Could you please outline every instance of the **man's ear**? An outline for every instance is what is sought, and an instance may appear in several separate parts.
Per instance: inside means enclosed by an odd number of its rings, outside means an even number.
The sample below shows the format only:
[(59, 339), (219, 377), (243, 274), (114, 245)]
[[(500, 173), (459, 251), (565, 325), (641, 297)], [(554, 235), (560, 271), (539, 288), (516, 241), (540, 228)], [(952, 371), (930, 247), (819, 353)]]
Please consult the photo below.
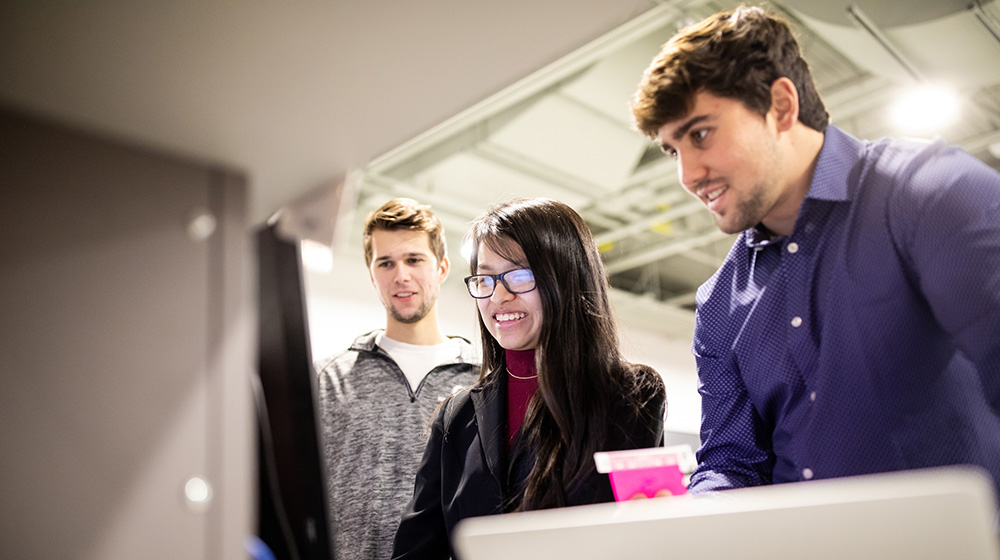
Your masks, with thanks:
[(446, 254), (442, 258), (439, 264), (440, 274), (440, 282), (443, 283), (447, 279), (450, 269), (450, 262)]
[(776, 125), (778, 132), (784, 132), (790, 130), (798, 120), (799, 108), (799, 100), (797, 90), (793, 82), (788, 77), (781, 77), (773, 82), (770, 89), (771, 97), (771, 105), (770, 112), (775, 120)]

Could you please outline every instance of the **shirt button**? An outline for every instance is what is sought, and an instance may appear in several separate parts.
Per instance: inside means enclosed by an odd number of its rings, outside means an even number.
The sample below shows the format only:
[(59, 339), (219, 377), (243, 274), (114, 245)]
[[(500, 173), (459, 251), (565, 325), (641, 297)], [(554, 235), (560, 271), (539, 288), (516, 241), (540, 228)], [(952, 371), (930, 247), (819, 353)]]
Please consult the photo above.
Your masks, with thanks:
[(809, 397), (810, 399), (810, 401), (815, 401), (817, 396), (816, 392), (814, 391), (812, 392), (811, 392)]
[(787, 251), (792, 254), (796, 253), (799, 249), (798, 243), (792, 242), (787, 245)]
[(791, 320), (791, 324), (793, 327), (797, 327), (801, 326), (802, 322), (803, 322), (801, 317), (797, 316), (796, 316)]
[(802, 475), (805, 480), (809, 480), (813, 478), (814, 474), (812, 470), (810, 468), (806, 468), (802, 470)]

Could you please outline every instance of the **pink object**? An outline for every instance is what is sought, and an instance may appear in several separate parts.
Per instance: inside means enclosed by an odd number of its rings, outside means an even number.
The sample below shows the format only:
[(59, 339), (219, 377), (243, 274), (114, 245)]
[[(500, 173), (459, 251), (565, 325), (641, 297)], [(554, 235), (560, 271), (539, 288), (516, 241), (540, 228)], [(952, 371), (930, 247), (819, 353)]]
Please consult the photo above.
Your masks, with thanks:
[(656, 497), (658, 492), (666, 490), (673, 495), (682, 495), (687, 491), (680, 465), (682, 459), (676, 448), (650, 448), (645, 449), (595, 453), (595, 462), (598, 472), (608, 473), (616, 502), (630, 500), (638, 494), (643, 494), (648, 497)]

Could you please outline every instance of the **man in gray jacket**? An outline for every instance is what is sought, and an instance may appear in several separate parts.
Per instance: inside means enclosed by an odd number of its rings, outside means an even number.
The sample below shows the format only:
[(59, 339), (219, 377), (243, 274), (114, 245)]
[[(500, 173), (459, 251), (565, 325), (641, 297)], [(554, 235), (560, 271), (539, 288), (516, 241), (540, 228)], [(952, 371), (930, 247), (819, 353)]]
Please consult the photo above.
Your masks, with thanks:
[(393, 199), (371, 213), (365, 223), (363, 236), (365, 256), (372, 282), (386, 310), (386, 327), (358, 337), (345, 353), (317, 364), (323, 444), (328, 474), (329, 501), (335, 550), (338, 560), (389, 559), (401, 514), (412, 495), (416, 471), (425, 448), (431, 415), (443, 397), (475, 382), (480, 366), (469, 342), (461, 337), (446, 337), (440, 332), (437, 316), (438, 290), (450, 271), (442, 225), (428, 207), (409, 199)]

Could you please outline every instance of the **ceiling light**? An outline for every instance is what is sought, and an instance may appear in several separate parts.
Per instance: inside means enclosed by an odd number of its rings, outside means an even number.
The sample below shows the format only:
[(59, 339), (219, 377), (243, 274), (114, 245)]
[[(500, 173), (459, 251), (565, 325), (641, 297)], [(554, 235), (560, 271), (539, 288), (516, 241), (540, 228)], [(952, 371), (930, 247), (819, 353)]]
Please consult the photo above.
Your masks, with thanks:
[(467, 262), (471, 262), (473, 255), (473, 242), (471, 238), (467, 238), (469, 239), (465, 239), (461, 247), (460, 252), (462, 256)]
[(309, 271), (319, 274), (329, 274), (333, 269), (333, 253), (331, 248), (321, 243), (304, 238), (301, 242), (301, 257), (304, 268)]
[(936, 134), (956, 120), (958, 116), (959, 102), (957, 94), (953, 90), (937, 85), (921, 85), (904, 93), (892, 106), (892, 116), (894, 124), (903, 132), (915, 134)]

